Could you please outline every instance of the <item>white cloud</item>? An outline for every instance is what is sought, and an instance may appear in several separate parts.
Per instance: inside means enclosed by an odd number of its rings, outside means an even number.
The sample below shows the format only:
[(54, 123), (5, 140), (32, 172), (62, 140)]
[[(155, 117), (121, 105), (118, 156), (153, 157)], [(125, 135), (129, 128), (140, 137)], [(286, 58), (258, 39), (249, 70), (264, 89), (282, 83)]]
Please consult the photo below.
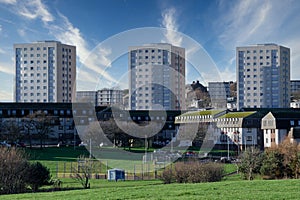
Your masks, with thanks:
[(1, 47), (0, 50), (0, 54), (5, 54), (6, 53)]
[(53, 21), (54, 19), (53, 15), (49, 12), (46, 5), (41, 2), (41, 0), (28, 0), (26, 1), (20, 1), (18, 2), (16, 11), (17, 11), (19, 15), (23, 16), (29, 19), (32, 19), (41, 18), (41, 19), (44, 23)]
[(233, 70), (229, 67), (224, 68), (226, 69), (221, 70), (219, 69), (220, 76), (222, 79), (222, 81), (235, 81), (236, 79), (236, 75), (235, 70)]
[(13, 66), (11, 61), (11, 63), (5, 62), (1, 62), (0, 65), (0, 72), (2, 72), (12, 75), (16, 74), (15, 73), (14, 67)]
[(291, 78), (300, 77), (300, 69), (298, 70), (300, 63), (300, 46), (298, 45), (300, 38), (299, 22), (300, 18), (299, 12), (300, 6), (296, 1), (264, 0), (266, 1), (254, 0), (244, 0), (242, 1), (220, 1), (218, 5), (216, 19), (213, 24), (214, 30), (217, 33), (218, 43), (224, 51), (224, 53), (218, 63), (223, 67), (222, 77), (230, 76), (230, 68), (235, 72), (235, 48), (238, 46), (244, 46), (253, 44), (272, 43), (276, 43), (291, 48), (292, 71)]
[(170, 8), (165, 10), (162, 12), (162, 25), (165, 29), (166, 28), (165, 34), (166, 42), (167, 42), (173, 45), (180, 46), (181, 46), (182, 40), (183, 40), (182, 36), (178, 33), (177, 32), (179, 28), (179, 25), (177, 24), (175, 15), (176, 13), (176, 9), (174, 8)]
[(17, 2), (17, 0), (0, 0), (0, 3), (9, 4), (16, 4)]
[(80, 62), (86, 67), (93, 71), (89, 73), (99, 74), (109, 81), (114, 82), (118, 82), (104, 70), (111, 65), (111, 61), (108, 56), (112, 54), (110, 49), (100, 48), (96, 47), (94, 50), (89, 50), (88, 44), (77, 27), (74, 27), (72, 23), (63, 15), (59, 14), (61, 20), (59, 25), (50, 23), (46, 26), (49, 28), (50, 33), (60, 41), (64, 43), (74, 45), (76, 46), (77, 54)]
[(0, 98), (2, 102), (12, 102), (13, 100), (12, 92), (10, 91), (8, 91), (0, 90)]
[(220, 32), (218, 38), (222, 46), (228, 49), (234, 48), (237, 46), (261, 43), (278, 42), (282, 41), (282, 39), (295, 32), (294, 29), (287, 33), (287, 35), (282, 33), (288, 28), (291, 23), (297, 23), (297, 27), (299, 23), (290, 19), (295, 18), (295, 13), (300, 6), (292, 1), (268, 0), (264, 1), (256, 0), (244, 0), (242, 1), (232, 2), (228, 4), (224, 3), (219, 4), (219, 9), (221, 14), (214, 25), (216, 32)]
[(26, 31), (23, 29), (18, 29), (17, 31), (20, 36), (23, 37), (26, 35)]

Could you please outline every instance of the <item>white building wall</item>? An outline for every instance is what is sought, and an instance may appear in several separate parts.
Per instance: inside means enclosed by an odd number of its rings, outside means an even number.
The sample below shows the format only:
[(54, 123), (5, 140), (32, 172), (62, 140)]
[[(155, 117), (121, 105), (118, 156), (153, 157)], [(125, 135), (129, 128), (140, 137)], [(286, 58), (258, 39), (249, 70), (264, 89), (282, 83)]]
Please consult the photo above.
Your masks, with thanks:
[(237, 108), (240, 109), (243, 107), (260, 108), (286, 108), (290, 106), (290, 49), (285, 47), (274, 44), (266, 44), (262, 45), (258, 45), (243, 47), (237, 47), (237, 53), (236, 57), (237, 63)]
[(15, 84), (15, 91), (14, 98), (16, 102), (72, 102), (72, 100), (76, 95), (71, 92), (76, 91), (76, 47), (74, 46), (66, 45), (56, 41), (43, 41), (39, 42), (24, 44), (14, 44), (15, 58), (15, 67), (16, 71)]
[(152, 44), (141, 46), (130, 47), (129, 60), (129, 68), (130, 72), (129, 83), (129, 106), (131, 110), (153, 110), (151, 109), (160, 110), (162, 109), (167, 110), (174, 110), (185, 109), (185, 49), (173, 46), (171, 44), (161, 43), (156, 44)]

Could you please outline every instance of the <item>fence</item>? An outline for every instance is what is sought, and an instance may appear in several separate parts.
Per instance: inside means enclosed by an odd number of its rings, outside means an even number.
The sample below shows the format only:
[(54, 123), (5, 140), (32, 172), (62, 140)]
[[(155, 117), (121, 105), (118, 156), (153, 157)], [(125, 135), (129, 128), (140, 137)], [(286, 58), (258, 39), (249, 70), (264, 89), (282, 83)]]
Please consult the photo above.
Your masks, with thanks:
[[(160, 169), (168, 165), (165, 163), (144, 162), (140, 164), (134, 164), (131, 169), (125, 169), (125, 180), (151, 180), (156, 179), (159, 177)], [(50, 170), (53, 177), (58, 178), (70, 178), (76, 173), (80, 172), (79, 168), (82, 167), (82, 163), (78, 162), (63, 162), (60, 161), (53, 163), (51, 168)], [(97, 161), (92, 161), (90, 172), (90, 178), (99, 179), (107, 179), (107, 173), (108, 169), (110, 169), (109, 165), (109, 161), (101, 161), (95, 160)]]

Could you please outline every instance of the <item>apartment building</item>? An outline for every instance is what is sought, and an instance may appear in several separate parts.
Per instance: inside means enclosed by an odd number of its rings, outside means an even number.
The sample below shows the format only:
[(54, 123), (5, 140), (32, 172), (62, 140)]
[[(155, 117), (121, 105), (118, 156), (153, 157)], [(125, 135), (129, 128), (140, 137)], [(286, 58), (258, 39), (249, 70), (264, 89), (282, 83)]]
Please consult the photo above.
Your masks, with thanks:
[(228, 82), (209, 82), (208, 84), (208, 88), (211, 101), (213, 109), (214, 108), (223, 108), (223, 109), (227, 107), (227, 100), (230, 96), (230, 83)]
[(237, 109), (245, 108), (288, 108), (290, 105), (290, 49), (276, 44), (261, 44), (257, 45), (241, 47), (237, 47), (236, 52), (236, 61), (237, 83)]
[(71, 102), (75, 95), (76, 87), (76, 47), (74, 46), (63, 44), (57, 41), (40, 41), (35, 43), (17, 44), (14, 45), (16, 74), (15, 79), (15, 91), (14, 96), (15, 102)]
[(129, 48), (129, 110), (180, 110), (185, 109), (185, 48), (178, 47), (165, 43), (156, 43), (154, 44), (148, 44), (141, 46), (133, 46)]

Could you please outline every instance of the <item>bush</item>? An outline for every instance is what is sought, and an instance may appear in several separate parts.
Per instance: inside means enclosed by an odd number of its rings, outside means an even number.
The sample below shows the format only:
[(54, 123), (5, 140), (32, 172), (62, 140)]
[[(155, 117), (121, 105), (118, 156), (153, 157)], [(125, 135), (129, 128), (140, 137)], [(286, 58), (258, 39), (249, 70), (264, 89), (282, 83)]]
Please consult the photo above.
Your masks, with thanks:
[(222, 178), (224, 172), (224, 168), (222, 164), (216, 163), (201, 163), (197, 161), (191, 161), (187, 162), (179, 162), (175, 163), (173, 169), (172, 167), (167, 168), (162, 172), (161, 179), (162, 180), (166, 183), (170, 183), (174, 182), (181, 183), (192, 183), (209, 182), (213, 182), (220, 181)]
[(29, 164), (23, 152), (23, 151), (13, 148), (0, 148), (0, 161), (1, 159), (0, 166), (0, 193), (3, 194), (8, 194), (24, 192), (26, 189), (26, 183), (24, 178), (25, 176), (26, 170)]
[(239, 170), (242, 174), (244, 179), (253, 180), (253, 175), (260, 172), (260, 170), (262, 163), (262, 154), (259, 150), (259, 149), (252, 148), (250, 149), (245, 150), (241, 156), (241, 162), (238, 167), (239, 167)]
[(28, 186), (30, 186), (34, 192), (41, 186), (47, 184), (50, 179), (50, 174), (49, 170), (40, 163), (36, 163), (32, 164), (29, 163), (25, 154), (22, 150), (14, 148), (0, 148), (0, 194), (8, 194), (25, 192)]
[(187, 183), (189, 178), (190, 171), (189, 168), (190, 168), (189, 164), (185, 164), (184, 162), (179, 162), (175, 164), (174, 169), (175, 170), (173, 174), (174, 174), (175, 181), (178, 183)]
[(36, 162), (31, 164), (30, 164), (27, 169), (25, 178), (25, 182), (31, 187), (34, 192), (38, 190), (38, 188), (44, 185), (48, 185), (51, 178), (49, 169), (41, 164), (40, 162)]
[(173, 183), (175, 179), (174, 174), (174, 172), (172, 172), (172, 168), (167, 168), (165, 169), (164, 169), (160, 176), (160, 178), (163, 182), (164, 184), (168, 184)]

